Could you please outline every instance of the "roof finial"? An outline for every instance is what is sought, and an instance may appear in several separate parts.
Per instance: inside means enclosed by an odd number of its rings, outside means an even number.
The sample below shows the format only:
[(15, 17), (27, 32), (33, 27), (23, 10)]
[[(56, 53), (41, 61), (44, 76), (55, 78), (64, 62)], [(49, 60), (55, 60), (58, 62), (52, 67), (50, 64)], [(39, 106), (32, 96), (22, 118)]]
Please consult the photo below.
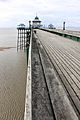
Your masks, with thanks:
[(37, 17), (37, 13), (36, 11), (36, 15)]

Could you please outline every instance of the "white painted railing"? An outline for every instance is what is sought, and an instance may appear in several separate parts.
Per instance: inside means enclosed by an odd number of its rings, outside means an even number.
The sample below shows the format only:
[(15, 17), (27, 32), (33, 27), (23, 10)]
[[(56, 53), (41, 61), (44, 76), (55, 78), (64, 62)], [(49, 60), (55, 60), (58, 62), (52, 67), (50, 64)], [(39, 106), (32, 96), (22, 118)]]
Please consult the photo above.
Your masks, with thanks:
[(32, 97), (31, 99), (32, 93), (31, 86), (32, 82), (31, 73), (31, 53), (32, 39), (32, 32), (31, 30), (31, 35), (30, 42), (29, 51), (28, 62), (27, 73), (27, 77), (26, 90), (25, 104), (24, 118), (24, 120), (32, 120), (32, 104), (31, 106)]

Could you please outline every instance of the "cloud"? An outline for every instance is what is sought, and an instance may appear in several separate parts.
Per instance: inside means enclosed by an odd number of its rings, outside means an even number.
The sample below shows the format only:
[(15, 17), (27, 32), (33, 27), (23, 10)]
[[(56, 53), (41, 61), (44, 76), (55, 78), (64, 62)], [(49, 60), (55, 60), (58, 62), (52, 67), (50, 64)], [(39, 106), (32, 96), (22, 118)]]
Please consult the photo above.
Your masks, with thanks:
[(1, 2), (5, 2), (7, 0), (0, 0)]
[(61, 25), (63, 21), (64, 20), (65, 20), (71, 24), (71, 25), (76, 24), (74, 25), (78, 25), (80, 17), (79, 18), (80, 9), (79, 4), (80, 6), (80, 1), (78, 0), (54, 0), (56, 1), (52, 0), (34, 0), (36, 1), (32, 0), (0, 0), (0, 26), (4, 25), (5, 22), (6, 26), (16, 26), (16, 24), (17, 24), (21, 21), (27, 23), (29, 19), (33, 20), (36, 14), (37, 13), (40, 18), (43, 22), (44, 24), (52, 23), (54, 22), (56, 26), (56, 24), (60, 24)]
[(0, 2), (8, 2), (10, 0), (0, 0)]

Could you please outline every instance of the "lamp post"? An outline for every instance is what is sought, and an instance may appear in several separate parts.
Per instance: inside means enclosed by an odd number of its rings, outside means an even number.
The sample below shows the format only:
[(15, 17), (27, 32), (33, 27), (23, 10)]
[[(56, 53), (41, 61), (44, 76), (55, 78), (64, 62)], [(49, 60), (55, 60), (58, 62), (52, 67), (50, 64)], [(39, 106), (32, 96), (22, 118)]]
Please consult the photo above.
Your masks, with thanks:
[(29, 28), (31, 28), (31, 21), (29, 21)]
[(63, 30), (65, 30), (65, 22), (63, 22)]

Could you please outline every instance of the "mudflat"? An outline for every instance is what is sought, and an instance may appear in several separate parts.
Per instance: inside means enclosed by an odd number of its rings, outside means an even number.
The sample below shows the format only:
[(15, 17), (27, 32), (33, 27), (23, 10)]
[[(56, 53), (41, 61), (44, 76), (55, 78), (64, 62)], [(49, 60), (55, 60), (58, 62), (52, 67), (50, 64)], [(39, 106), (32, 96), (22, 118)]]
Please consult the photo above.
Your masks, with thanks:
[(0, 47), (0, 51), (7, 50), (5, 49), (16, 48), (14, 47)]

